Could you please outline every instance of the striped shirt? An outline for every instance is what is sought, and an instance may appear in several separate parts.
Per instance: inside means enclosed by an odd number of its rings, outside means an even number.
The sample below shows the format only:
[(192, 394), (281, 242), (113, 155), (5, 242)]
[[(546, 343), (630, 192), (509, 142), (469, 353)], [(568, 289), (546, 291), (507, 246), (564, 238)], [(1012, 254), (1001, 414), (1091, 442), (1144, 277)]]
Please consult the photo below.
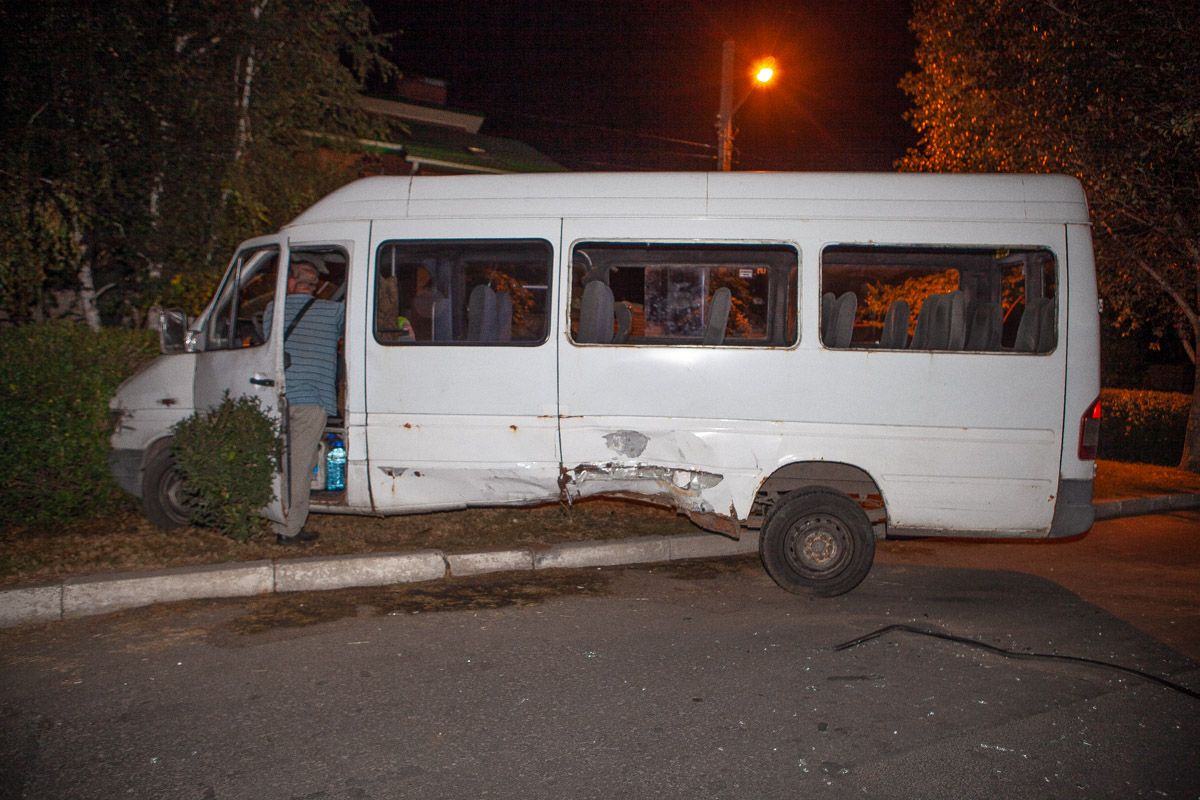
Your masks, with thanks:
[[(322, 405), (330, 417), (338, 414), (336, 394), (337, 346), (344, 324), (344, 304), (317, 298), (306, 311), (285, 342), (285, 351), (289, 354), (290, 364), (285, 371), (285, 389), (289, 404), (293, 406), (308, 405)], [(309, 299), (311, 295), (296, 293), (287, 295), (285, 303), (285, 330)], [(268, 305), (264, 313), (264, 327), (269, 330), (274, 306)]]

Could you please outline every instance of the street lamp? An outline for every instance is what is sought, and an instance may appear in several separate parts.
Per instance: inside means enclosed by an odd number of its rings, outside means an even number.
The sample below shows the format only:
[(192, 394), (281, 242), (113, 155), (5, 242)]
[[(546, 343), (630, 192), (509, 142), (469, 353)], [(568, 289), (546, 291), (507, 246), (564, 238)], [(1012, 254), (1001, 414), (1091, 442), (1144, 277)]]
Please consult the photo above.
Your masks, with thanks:
[(731, 171), (733, 132), (733, 117), (749, 96), (754, 87), (762, 87), (771, 82), (776, 75), (775, 59), (771, 58), (764, 59), (756, 64), (753, 72), (754, 80), (751, 85), (736, 103), (733, 99), (734, 87), (734, 41), (726, 40), (723, 45), (720, 105), (717, 124), (718, 134), (718, 158), (719, 168), (723, 171)]
[(767, 58), (757, 64), (755, 68), (755, 80), (758, 84), (763, 85), (767, 84), (774, 78), (775, 72), (775, 62), (774, 58)]

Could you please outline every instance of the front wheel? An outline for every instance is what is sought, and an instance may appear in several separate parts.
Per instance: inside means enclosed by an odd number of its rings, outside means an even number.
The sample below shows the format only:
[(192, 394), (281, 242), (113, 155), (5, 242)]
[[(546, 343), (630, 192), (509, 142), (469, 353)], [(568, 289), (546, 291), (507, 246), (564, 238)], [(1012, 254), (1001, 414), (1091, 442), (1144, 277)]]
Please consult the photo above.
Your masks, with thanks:
[(814, 488), (796, 491), (785, 496), (770, 513), (760, 540), (760, 555), (767, 573), (783, 588), (794, 593), (830, 597), (846, 593), (858, 585), (870, 571), (874, 554), (874, 538), (870, 521), (859, 506), (843, 494), (829, 489)]
[(158, 527), (167, 530), (183, 527), (190, 523), (190, 516), (183, 489), (184, 479), (173, 460), (169, 440), (155, 444), (147, 457), (143, 474), (142, 497), (144, 511), (148, 519)]

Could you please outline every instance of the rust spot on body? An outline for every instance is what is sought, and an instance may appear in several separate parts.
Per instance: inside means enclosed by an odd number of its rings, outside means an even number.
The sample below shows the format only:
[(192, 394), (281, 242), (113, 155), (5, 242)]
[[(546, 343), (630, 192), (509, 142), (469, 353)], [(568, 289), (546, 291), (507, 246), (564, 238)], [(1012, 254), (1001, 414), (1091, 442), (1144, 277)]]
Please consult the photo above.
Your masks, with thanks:
[(860, 506), (864, 511), (879, 510), (884, 508), (884, 504), (882, 496), (876, 493), (854, 496)]

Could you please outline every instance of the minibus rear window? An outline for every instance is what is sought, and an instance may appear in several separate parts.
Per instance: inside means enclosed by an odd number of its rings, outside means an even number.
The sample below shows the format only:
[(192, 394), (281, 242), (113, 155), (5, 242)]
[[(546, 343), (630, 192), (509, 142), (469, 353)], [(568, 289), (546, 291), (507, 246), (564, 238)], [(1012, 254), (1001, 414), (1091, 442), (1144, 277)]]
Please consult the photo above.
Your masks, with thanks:
[(794, 247), (782, 245), (754, 245), (586, 242), (577, 244), (572, 250), (571, 336), (576, 343), (626, 345), (784, 346), (796, 343), (796, 290), (798, 255)]
[(821, 341), (825, 347), (931, 351), (1043, 353), (1054, 351), (1057, 341), (1057, 262), (1052, 252), (1042, 247), (956, 247), (841, 244), (824, 247), (822, 255)]
[(376, 340), (385, 345), (466, 345), (473, 346), (536, 345), (547, 340), (553, 248), (543, 240), (421, 240), (384, 242), (376, 252), (374, 328)]

